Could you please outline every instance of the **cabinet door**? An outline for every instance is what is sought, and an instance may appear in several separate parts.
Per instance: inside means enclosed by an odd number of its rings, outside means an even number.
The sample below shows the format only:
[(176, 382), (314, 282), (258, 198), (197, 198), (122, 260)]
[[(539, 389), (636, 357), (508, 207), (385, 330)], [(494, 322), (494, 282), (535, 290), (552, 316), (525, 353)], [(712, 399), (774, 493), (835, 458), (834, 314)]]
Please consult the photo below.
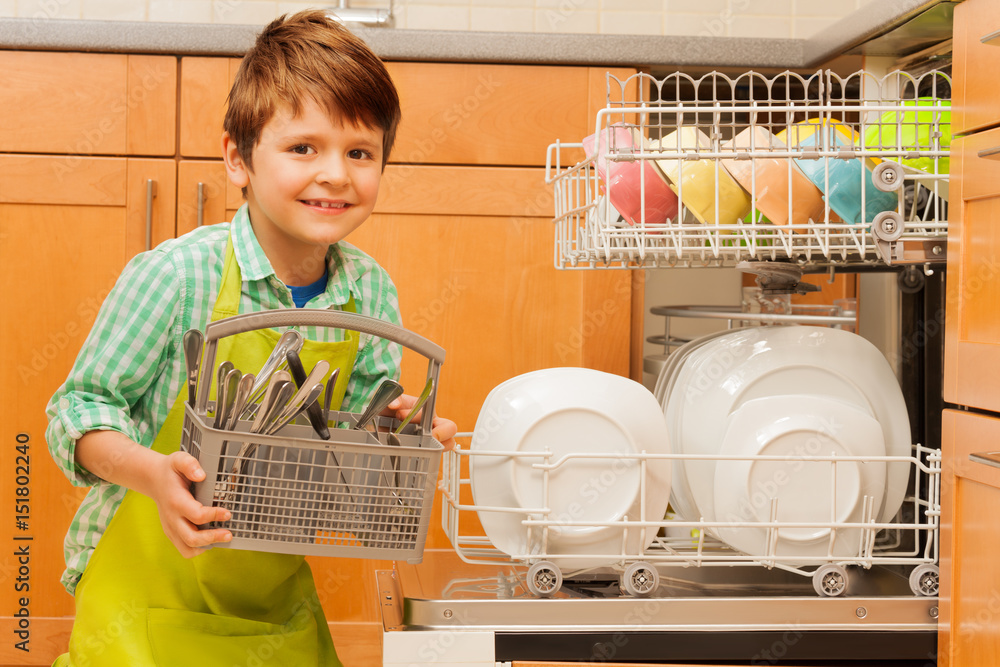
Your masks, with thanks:
[(0, 151), (11, 152), (104, 155), (128, 155), (173, 156), (175, 151), (177, 60), (172, 56), (0, 51), (0, 71), (4, 71), (4, 85), (0, 87), (0, 108), (4, 109), (4, 123), (0, 124)]
[(996, 87), (996, 74), (1000, 66), (1000, 39), (995, 39), (991, 45), (982, 42), (983, 37), (1000, 31), (1000, 4), (993, 0), (967, 0), (956, 6), (954, 13), (954, 44), (953, 73), (954, 77), (952, 130), (957, 135), (1000, 124), (1000, 99)]
[(993, 154), (994, 149), (1000, 153), (1000, 128), (957, 139), (953, 145), (953, 169), (958, 169), (952, 180), (956, 185), (949, 230), (945, 367), (945, 401), (1000, 412), (1000, 386), (995, 379), (1000, 367), (1000, 321), (996, 317), (1000, 304), (1000, 227), (995, 223), (1000, 216), (1000, 161)]
[(228, 200), (232, 198), (232, 189), (239, 198), (241, 192), (229, 183), (223, 163), (218, 160), (181, 160), (178, 165), (177, 231), (178, 236), (195, 229), (199, 223), (199, 216), (203, 225), (209, 225), (231, 220), (232, 214), (239, 204), (229, 211)]
[[(0, 665), (49, 664), (66, 646), (75, 605), (59, 582), (64, 566), (62, 539), (86, 489), (72, 487), (49, 457), (44, 435), (47, 423), (43, 407), (62, 383), (101, 305), (128, 259), (145, 245), (147, 179), (156, 181), (156, 196), (152, 203), (154, 242), (173, 236), (174, 160), (0, 155), (0, 280), (9, 287), (0, 298), (0, 345), (4, 350), (0, 373), (0, 436), (5, 445), (0, 451), (0, 493), (10, 500), (0, 511), (4, 525), (0, 574), (7, 584), (0, 589), (0, 632), (12, 638), (20, 620), (13, 614), (26, 605), (31, 616), (30, 653), (16, 649), (13, 641), (0, 643)], [(28, 548), (27, 564), (15, 555), (19, 548)]]
[(180, 154), (185, 157), (221, 158), (221, 138), (228, 94), (240, 60), (236, 58), (202, 57), (181, 57), (180, 72)]
[(970, 460), (970, 454), (1000, 450), (1000, 419), (966, 412), (943, 411), (943, 454), (940, 607), (939, 665), (943, 666), (1000, 665), (1000, 564), (996, 558), (1000, 548), (1000, 534), (996, 526), (1000, 508), (1000, 469)]

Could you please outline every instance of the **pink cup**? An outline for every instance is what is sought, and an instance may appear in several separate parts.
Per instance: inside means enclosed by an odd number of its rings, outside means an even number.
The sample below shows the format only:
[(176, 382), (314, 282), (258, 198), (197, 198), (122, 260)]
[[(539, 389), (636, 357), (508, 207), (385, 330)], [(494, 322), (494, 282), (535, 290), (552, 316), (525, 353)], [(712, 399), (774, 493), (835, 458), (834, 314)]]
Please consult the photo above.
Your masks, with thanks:
[(612, 154), (637, 154), (643, 140), (636, 130), (622, 124), (615, 124), (583, 139), (584, 148), (588, 157), (596, 155), (595, 164), (602, 186), (607, 188), (608, 197), (612, 205), (631, 224), (642, 223), (645, 210), (645, 224), (662, 224), (675, 217), (679, 209), (677, 197), (653, 165), (651, 160), (636, 160), (632, 162), (608, 160), (609, 146)]

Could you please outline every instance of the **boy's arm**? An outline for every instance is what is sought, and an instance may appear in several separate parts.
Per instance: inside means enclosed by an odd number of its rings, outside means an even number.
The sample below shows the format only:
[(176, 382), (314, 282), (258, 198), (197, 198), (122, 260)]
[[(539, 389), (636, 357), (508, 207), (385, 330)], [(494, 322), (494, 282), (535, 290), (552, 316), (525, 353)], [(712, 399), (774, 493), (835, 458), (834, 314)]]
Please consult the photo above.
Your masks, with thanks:
[[(103, 305), (71, 371), (46, 408), (50, 421), (46, 436), (52, 457), (74, 485), (91, 486), (105, 481), (149, 495), (157, 504), (165, 532), (181, 553), (191, 556), (206, 541), (221, 541), (227, 538), (217, 531), (206, 531), (206, 535), (193, 535), (191, 524), (207, 515), (187, 490), (187, 479), (196, 474), (190, 455), (162, 455), (149, 448), (173, 400), (175, 391), (163, 378), (176, 362), (181, 319), (180, 308), (181, 281), (171, 258), (155, 251), (137, 256), (126, 268)], [(213, 510), (207, 520), (219, 519)]]
[(76, 443), (76, 460), (79, 465), (107, 481), (133, 490), (148, 496), (156, 503), (164, 532), (182, 555), (186, 557), (195, 556), (212, 543), (231, 541), (231, 533), (224, 529), (199, 530), (196, 524), (229, 520), (231, 516), (227, 509), (205, 507), (193, 498), (189, 490), (189, 483), (204, 480), (205, 474), (195, 457), (180, 451), (165, 455), (138, 444), (120, 432), (107, 430), (97, 430), (83, 434)]

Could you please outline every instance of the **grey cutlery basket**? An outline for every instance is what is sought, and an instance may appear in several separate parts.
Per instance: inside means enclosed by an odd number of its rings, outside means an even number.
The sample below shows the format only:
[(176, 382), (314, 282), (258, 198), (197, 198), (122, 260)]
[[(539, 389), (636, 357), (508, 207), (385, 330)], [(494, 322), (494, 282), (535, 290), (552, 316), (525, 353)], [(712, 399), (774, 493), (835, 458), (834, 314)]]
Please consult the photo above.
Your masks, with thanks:
[[(230, 529), (233, 541), (214, 546), (291, 554), (400, 560), (419, 564), (424, 550), (443, 446), (430, 435), (443, 349), (417, 334), (377, 319), (339, 311), (291, 309), (239, 315), (206, 325), (201, 376), (208, 380), (214, 365), (218, 339), (256, 329), (296, 326), (319, 326), (361, 332), (397, 342), (428, 358), (427, 376), (434, 379), (434, 390), (424, 407), (421, 424), (408, 424), (399, 436), (399, 448), (381, 444), (370, 432), (352, 429), (360, 414), (331, 411), (331, 440), (321, 440), (307, 423), (291, 423), (274, 435), (250, 434), (251, 420), (240, 420), (233, 430), (214, 429), (209, 413), (209, 381), (200, 382), (195, 406), (187, 404), (180, 447), (199, 459), (207, 478), (193, 485), (193, 496), (204, 505), (225, 507), (233, 513), (230, 521), (205, 525)], [(378, 419), (382, 432), (398, 423), (382, 416)]]

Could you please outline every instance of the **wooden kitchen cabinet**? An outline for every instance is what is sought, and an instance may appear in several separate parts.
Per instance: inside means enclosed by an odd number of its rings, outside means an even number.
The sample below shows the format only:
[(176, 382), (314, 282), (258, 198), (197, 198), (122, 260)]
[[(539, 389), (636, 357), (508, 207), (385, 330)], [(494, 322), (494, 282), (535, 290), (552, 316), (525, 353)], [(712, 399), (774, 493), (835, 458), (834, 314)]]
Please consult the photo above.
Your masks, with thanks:
[(68, 154), (174, 156), (175, 146), (177, 77), (176, 58), (168, 56), (10, 51), (0, 51), (0, 69), (5, 84), (0, 87), (0, 108), (4, 108), (4, 123), (0, 124), (0, 152)]
[(185, 57), (180, 59), (179, 138), (180, 155), (184, 157), (221, 159), (221, 137), (228, 93), (240, 61), (238, 58), (202, 57)]
[(943, 443), (945, 454), (942, 473), (942, 504), (947, 510), (943, 517), (941, 536), (941, 567), (939, 661), (941, 667), (986, 666), (1000, 664), (1000, 569), (995, 558), (1000, 548), (1000, 534), (995, 526), (1000, 510), (1000, 469), (970, 460), (972, 453), (1000, 450), (1000, 418), (948, 409), (943, 416)]
[[(48, 454), (44, 435), (47, 424), (44, 406), (66, 376), (105, 298), (129, 258), (146, 247), (146, 180), (156, 182), (156, 196), (152, 201), (153, 243), (173, 236), (175, 173), (174, 160), (68, 156), (0, 155), (0, 280), (11, 287), (3, 293), (0, 344), (4, 350), (4, 363), (0, 365), (0, 419), (4, 446), (0, 451), (0, 493), (9, 500), (0, 511), (3, 523), (0, 575), (7, 584), (0, 589), (0, 632), (12, 639), (18, 626), (17, 610), (26, 605), (31, 617), (31, 652), (18, 651), (13, 640), (0, 643), (0, 665), (49, 664), (66, 646), (74, 610), (73, 601), (59, 582), (64, 567), (62, 543), (67, 528), (86, 490), (71, 487)], [(25, 499), (28, 512), (18, 512), (14, 499)], [(27, 563), (20, 562), (16, 550), (28, 547)]]
[(956, 7), (954, 15), (954, 45), (953, 74), (955, 85), (953, 92), (952, 132), (956, 135), (980, 130), (1000, 124), (1000, 97), (996, 85), (997, 72), (1000, 68), (1000, 39), (996, 39), (992, 45), (981, 42), (983, 37), (1000, 31), (1000, 4), (992, 0), (967, 0)]
[(953, 141), (952, 192), (957, 195), (952, 201), (948, 249), (948, 290), (947, 301), (944, 398), (947, 402), (1000, 412), (1000, 385), (996, 381), (996, 374), (987, 369), (1000, 369), (1000, 321), (996, 318), (1000, 308), (1000, 225), (1000, 159), (981, 156), (1000, 147), (1000, 128), (970, 135)]
[(1000, 390), (995, 379), (1000, 368), (1000, 305), (1000, 175), (1000, 128), (989, 129), (1000, 123), (1000, 97), (996, 93), (995, 76), (1000, 63), (1000, 47), (983, 44), (980, 37), (1000, 29), (1000, 6), (992, 0), (967, 0), (955, 7), (952, 131), (966, 135), (953, 141), (947, 277), (944, 385), (944, 400), (964, 409), (944, 411), (942, 423), (942, 518), (940, 563), (941, 573), (938, 664), (944, 667), (994, 665), (1000, 662), (1000, 570), (996, 555), (998, 546), (996, 518), (1000, 509), (1000, 469), (971, 461), (969, 454), (1000, 449)]

